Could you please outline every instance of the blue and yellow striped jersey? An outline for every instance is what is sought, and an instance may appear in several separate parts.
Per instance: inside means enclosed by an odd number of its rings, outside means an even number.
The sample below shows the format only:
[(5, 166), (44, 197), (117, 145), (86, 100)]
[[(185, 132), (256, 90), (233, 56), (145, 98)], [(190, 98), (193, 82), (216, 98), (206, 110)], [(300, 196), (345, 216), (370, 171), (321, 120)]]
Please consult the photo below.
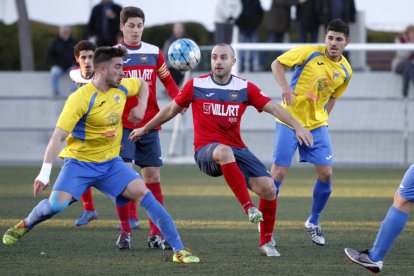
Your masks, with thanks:
[(320, 45), (308, 45), (294, 48), (286, 52), (277, 58), (280, 63), (289, 67), (294, 67), (293, 75), (289, 86), (298, 94), (295, 98), (295, 102), (293, 106), (288, 106), (282, 102), (282, 106), (305, 127), (310, 130), (317, 128), (321, 126), (328, 125), (328, 114), (326, 107), (330, 97), (340, 98), (347, 87), (352, 76), (352, 70), (350, 65), (343, 55), (339, 62), (334, 62), (325, 56), (326, 46)]
[(103, 162), (111, 159), (119, 155), (122, 132), (122, 115), (127, 97), (137, 95), (141, 85), (141, 80), (133, 77), (128, 79), (123, 79), (120, 86), (116, 88), (112, 88), (105, 92), (100, 91), (91, 83), (84, 85), (68, 97), (62, 112), (59, 118), (56, 126), (70, 133), (66, 141), (66, 146), (59, 155), (62, 158), (73, 158), (81, 161), (92, 162)]

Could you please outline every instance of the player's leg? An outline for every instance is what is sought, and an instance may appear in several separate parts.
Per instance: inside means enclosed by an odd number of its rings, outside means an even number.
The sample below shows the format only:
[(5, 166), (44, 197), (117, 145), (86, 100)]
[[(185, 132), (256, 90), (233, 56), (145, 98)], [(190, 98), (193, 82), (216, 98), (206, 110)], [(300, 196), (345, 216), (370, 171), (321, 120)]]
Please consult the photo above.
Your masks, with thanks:
[(260, 240), (259, 249), (262, 255), (273, 257), (281, 256), (275, 247), (275, 242), (273, 239), (273, 234), (276, 217), (277, 198), (276, 197), (276, 188), (272, 179), (265, 165), (246, 148), (240, 149), (236, 148), (232, 148), (236, 159), (236, 161), (246, 180), (248, 187), (260, 197), (259, 206), (259, 210), (263, 215), (263, 221), (260, 222), (259, 226)]
[(314, 143), (313, 147), (299, 146), (300, 160), (314, 164), (316, 172), (317, 178), (314, 185), (312, 206), (310, 215), (305, 224), (305, 230), (311, 234), (312, 240), (316, 245), (325, 245), (325, 240), (319, 220), (320, 216), (326, 205), (329, 199), (331, 192), (333, 155), (327, 126), (321, 127), (311, 131), (314, 139)]
[(56, 180), (49, 198), (41, 201), (35, 206), (27, 217), (11, 228), (7, 230), (3, 237), (3, 243), (7, 245), (13, 245), (24, 235), (36, 225), (52, 217), (56, 214), (62, 211), (77, 198), (79, 198), (83, 192), (87, 189), (89, 184), (84, 182), (81, 177), (83, 173), (82, 169), (77, 162), (72, 159), (66, 159)]
[[(412, 200), (408, 200), (401, 196), (398, 190), (394, 197), (394, 202), (392, 207), (388, 211), (382, 223), (373, 246), (371, 249), (359, 251), (351, 248), (345, 248), (345, 253), (351, 261), (364, 267), (372, 272), (377, 273), (381, 271), (383, 267), (383, 261), (387, 254), (393, 243), (402, 232), (404, 229), (409, 216), (409, 212), (412, 207), (414, 202), (414, 197)], [(402, 185), (405, 190), (406, 189), (405, 185), (402, 183), (400, 186), (400, 190)]]
[(387, 254), (392, 245), (395, 240), (401, 233), (405, 227), (409, 217), (409, 212), (414, 204), (414, 165), (411, 165), (405, 174), (397, 191), (395, 194), (393, 205), (388, 211), (382, 223), (373, 246), (369, 251), (368, 255), (370, 260), (374, 262), (382, 262)]
[[(136, 206), (135, 202), (130, 202), (121, 206), (116, 206), (118, 217), (120, 223), (117, 228), (120, 230), (120, 234), (125, 232), (130, 233), (132, 228), (139, 228), (139, 221), (138, 216), (136, 210)], [(133, 129), (123, 128), (123, 133), (121, 143), (121, 147), (120, 156), (128, 167), (133, 168), (133, 161), (135, 158), (136, 147), (136, 143), (128, 140), (129, 135), (132, 130)]]
[(275, 140), (273, 154), (273, 162), (270, 173), (273, 179), (274, 179), (274, 183), (277, 189), (277, 195), (279, 194), (280, 188), (290, 166), (293, 157), (296, 150), (298, 146), (298, 142), (294, 130), (280, 123), (276, 123), (275, 134)]
[(173, 261), (187, 263), (199, 263), (199, 258), (186, 251), (172, 219), (161, 204), (156, 200), (152, 194), (146, 187), (139, 174), (124, 164), (124, 163), (120, 158), (111, 159), (111, 172), (106, 175), (108, 176), (97, 184), (96, 187), (107, 195), (118, 205), (122, 205), (131, 200), (140, 204), (144, 208), (151, 219), (161, 231), (175, 252), (173, 259)]
[[(140, 138), (136, 143), (135, 164), (141, 167), (141, 174), (146, 187), (150, 190), (158, 202), (162, 205), (164, 205), (164, 200), (161, 187), (160, 178), (160, 168), (163, 164), (161, 157), (162, 156), (161, 147), (158, 130), (154, 130)], [(151, 248), (159, 248), (165, 250), (171, 250), (171, 246), (166, 241), (158, 227), (149, 219), (150, 231), (147, 241), (148, 246)]]
[(28, 232), (35, 226), (40, 223), (52, 217), (56, 214), (64, 210), (71, 203), (72, 199), (72, 195), (66, 192), (60, 191), (53, 191), (50, 196), (49, 199), (45, 199), (39, 202), (32, 210), (26, 218), (22, 220), (14, 226), (7, 230), (3, 237), (3, 243), (6, 245), (12, 245), (16, 243), (20, 238)]
[(81, 200), (83, 204), (83, 212), (75, 223), (75, 226), (82, 226), (87, 224), (91, 221), (95, 220), (98, 218), (98, 214), (95, 210), (95, 209), (92, 197), (92, 191), (90, 187), (81, 197)]
[(245, 179), (236, 162), (232, 149), (228, 146), (217, 143), (212, 143), (198, 149), (195, 155), (196, 162), (200, 170), (210, 176), (218, 176), (222, 175), (243, 208), (248, 215), (251, 222), (257, 223), (262, 219), (262, 215), (254, 205), (247, 189), (247, 185)]

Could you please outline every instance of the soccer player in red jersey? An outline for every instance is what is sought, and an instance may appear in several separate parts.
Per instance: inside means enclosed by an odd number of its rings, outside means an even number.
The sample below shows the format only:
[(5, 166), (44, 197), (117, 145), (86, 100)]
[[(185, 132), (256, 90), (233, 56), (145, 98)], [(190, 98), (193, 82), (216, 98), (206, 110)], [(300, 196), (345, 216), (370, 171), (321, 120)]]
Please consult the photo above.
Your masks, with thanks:
[[(124, 73), (126, 78), (133, 77), (141, 77), (148, 83), (150, 91), (146, 112), (142, 123), (138, 127), (142, 126), (156, 115), (159, 110), (156, 95), (156, 80), (158, 76), (170, 97), (173, 98), (177, 95), (179, 90), (170, 73), (166, 66), (162, 52), (157, 46), (146, 43), (141, 40), (142, 35), (144, 30), (145, 18), (144, 12), (139, 8), (135, 7), (124, 7), (121, 12), (121, 17), (120, 27), (123, 34), (123, 41), (115, 46), (123, 46), (128, 50), (129, 56), (124, 58)], [(137, 100), (132, 98), (127, 100), (123, 116), (123, 132), (122, 145), (120, 155), (127, 164), (132, 167), (135, 164), (141, 167), (141, 173), (146, 186), (154, 195), (159, 202), (163, 205), (163, 197), (160, 182), (160, 168), (163, 164), (161, 158), (161, 149), (159, 135), (160, 126), (149, 132), (137, 142), (128, 141), (128, 137), (131, 131), (138, 126), (128, 121), (128, 115), (131, 109), (137, 105)], [(121, 232), (130, 232), (132, 228), (138, 227), (138, 217), (136, 213), (136, 202), (130, 202), (129, 204), (117, 207), (118, 215), (121, 222)], [(152, 248), (171, 249), (170, 245), (166, 242), (159, 229), (150, 221), (150, 231), (148, 239), (148, 246)]]
[[(256, 108), (259, 112), (264, 111), (277, 117), (294, 129), (299, 142), (309, 146), (313, 144), (313, 138), (309, 131), (305, 129), (286, 111), (277, 103), (268, 97), (254, 84), (231, 74), (231, 69), (236, 63), (234, 50), (229, 45), (222, 43), (214, 47), (211, 54), (211, 65), (212, 73), (195, 78), (187, 82), (180, 93), (150, 121), (145, 126), (133, 130), (130, 134), (129, 139), (134, 140), (140, 139), (153, 129), (166, 122), (192, 104), (194, 131), (195, 160), (200, 170), (211, 176), (223, 176), (247, 214), (250, 221), (254, 223), (260, 223), (260, 240), (259, 249), (262, 255), (269, 256), (281, 256), (271, 241), (276, 217), (276, 186), (268, 171), (261, 161), (251, 153), (242, 140), (240, 133), (240, 125), (242, 116), (246, 108), (250, 105)], [(259, 209), (253, 204), (247, 189), (248, 188), (260, 196)]]

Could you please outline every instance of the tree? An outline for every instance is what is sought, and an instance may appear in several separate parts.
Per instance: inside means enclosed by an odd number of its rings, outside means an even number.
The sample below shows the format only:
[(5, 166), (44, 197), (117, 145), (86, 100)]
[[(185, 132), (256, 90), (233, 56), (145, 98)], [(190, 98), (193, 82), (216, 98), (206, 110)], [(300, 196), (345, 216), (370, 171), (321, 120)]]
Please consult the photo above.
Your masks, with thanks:
[(15, 0), (15, 2), (18, 14), (18, 29), (19, 41), (20, 57), (21, 71), (33, 71), (34, 69), (33, 44), (32, 46), (32, 35), (30, 23), (27, 12), (26, 4), (26, 0)]

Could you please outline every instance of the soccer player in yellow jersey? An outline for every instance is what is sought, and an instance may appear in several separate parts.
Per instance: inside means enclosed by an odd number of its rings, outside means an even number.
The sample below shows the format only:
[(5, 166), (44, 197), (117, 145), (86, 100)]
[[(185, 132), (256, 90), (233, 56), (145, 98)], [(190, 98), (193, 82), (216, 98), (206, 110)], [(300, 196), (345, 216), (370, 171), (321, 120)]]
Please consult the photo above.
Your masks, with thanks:
[[(33, 183), (34, 195), (37, 196), (48, 187), (52, 165), (60, 150), (62, 143), (66, 140), (66, 147), (58, 155), (65, 160), (49, 198), (40, 201), (26, 218), (7, 230), (3, 237), (3, 244), (8, 245), (13, 245), (36, 225), (48, 219), (67, 208), (70, 204), (78, 200), (89, 187), (93, 186), (108, 196), (117, 205), (124, 205), (131, 201), (140, 203), (174, 250), (173, 262), (198, 263), (200, 259), (185, 249), (171, 217), (146, 187), (140, 175), (126, 165), (119, 156), (122, 132), (122, 115), (127, 97), (137, 95), (139, 102), (137, 106), (132, 109), (129, 115), (129, 120), (137, 124), (141, 121), (145, 113), (149, 94), (148, 86), (144, 80), (135, 78), (123, 79), (123, 58), (128, 52), (122, 47), (100, 47), (94, 52), (93, 63), (95, 70), (95, 76), (91, 83), (84, 85), (71, 95), (66, 102), (44, 156), (44, 162), (40, 172)], [(130, 240), (129, 233), (124, 232), (129, 236), (122, 238)]]
[[(313, 193), (313, 202), (310, 215), (305, 224), (305, 230), (310, 233), (315, 244), (323, 246), (326, 242), (319, 222), (319, 218), (331, 194), (331, 190), (333, 155), (328, 130), (328, 117), (334, 106), (336, 99), (342, 96), (348, 85), (352, 76), (352, 70), (349, 63), (342, 54), (349, 41), (349, 26), (340, 19), (333, 19), (327, 27), (325, 35), (325, 45), (316, 46), (310, 45), (296, 47), (279, 56), (272, 64), (272, 72), (281, 89), (282, 99), (282, 105), (297, 120), (312, 133), (314, 142), (313, 146), (299, 145), (294, 130), (279, 120), (276, 124), (276, 135), (271, 172), (278, 190), (287, 172), (296, 149), (298, 148), (300, 161), (314, 164), (317, 177)], [(285, 67), (294, 67), (293, 75), (289, 85), (285, 76)]]

